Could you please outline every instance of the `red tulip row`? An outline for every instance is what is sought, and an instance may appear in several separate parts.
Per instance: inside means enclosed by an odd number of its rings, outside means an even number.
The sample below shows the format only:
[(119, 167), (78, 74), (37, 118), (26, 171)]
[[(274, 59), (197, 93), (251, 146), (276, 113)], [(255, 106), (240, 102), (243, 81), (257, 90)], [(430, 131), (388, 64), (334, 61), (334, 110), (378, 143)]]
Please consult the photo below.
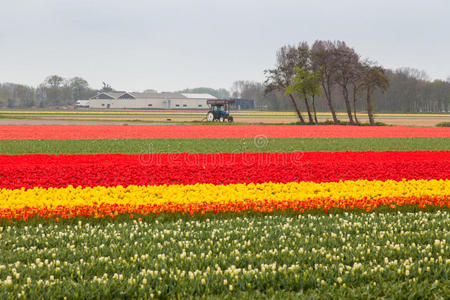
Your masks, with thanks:
[(209, 183), (219, 184), (277, 182), (297, 182), (304, 181), (325, 182), (364, 179), (370, 180), (435, 179), (450, 179), (450, 151), (434, 151), (400, 152), (388, 151), (386, 152), (344, 152), (328, 153), (322, 152), (298, 153), (235, 153), (201, 154), (197, 153), (128, 155), (116, 154), (82, 155), (34, 155), (14, 156), (0, 155), (0, 188), (12, 189), (37, 187), (96, 186), (182, 184)]
[(135, 138), (139, 139), (146, 138), (253, 138), (257, 136), (264, 136), (268, 138), (331, 138), (354, 137), (450, 137), (450, 128), (440, 127), (404, 127), (400, 126), (390, 127), (342, 126), (338, 125), (321, 126), (275, 125), (235, 125), (231, 126), (211, 125), (154, 125), (150, 126), (132, 125), (128, 126), (114, 125), (1, 125), (0, 130), (0, 139), (114, 139)]

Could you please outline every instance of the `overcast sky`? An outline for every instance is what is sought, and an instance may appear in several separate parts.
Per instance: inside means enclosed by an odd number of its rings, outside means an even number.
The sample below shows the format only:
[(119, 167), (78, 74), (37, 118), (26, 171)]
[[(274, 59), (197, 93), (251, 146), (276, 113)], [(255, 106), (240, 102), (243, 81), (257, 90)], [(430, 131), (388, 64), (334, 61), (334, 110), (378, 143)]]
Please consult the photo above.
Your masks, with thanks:
[(229, 88), (234, 80), (251, 80), (262, 81), (264, 77), (263, 70), (274, 66), (276, 50), (283, 45), (319, 39), (344, 40), (364, 57), (371, 58), (387, 68), (395, 68), (407, 66), (425, 70), (430, 77), (444, 79), (450, 75), (450, 0), (323, 0), (319, 1), (257, 0), (165, 0), (161, 1), (127, 0), (118, 1), (108, 0), (0, 0), (0, 82), (17, 82), (35, 86), (42, 82), (47, 75), (56, 74), (66, 77), (82, 76), (95, 88), (100, 88), (103, 80), (118, 90), (139, 91), (149, 88), (166, 91), (203, 86)]

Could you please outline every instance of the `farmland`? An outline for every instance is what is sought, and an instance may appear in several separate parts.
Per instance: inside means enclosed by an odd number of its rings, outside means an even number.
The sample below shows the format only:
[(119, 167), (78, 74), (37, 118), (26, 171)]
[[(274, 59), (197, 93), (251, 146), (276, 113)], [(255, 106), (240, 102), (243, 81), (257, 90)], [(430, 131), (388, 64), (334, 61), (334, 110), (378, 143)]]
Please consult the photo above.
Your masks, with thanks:
[[(105, 124), (126, 123), (139, 124), (158, 123), (179, 123), (200, 122), (206, 117), (206, 110), (125, 110), (120, 111), (100, 110), (78, 110), (68, 109), (66, 110), (0, 110), (0, 124), (10, 124), (15, 122), (18, 124), (28, 121), (75, 123), (82, 123), (99, 122)], [(450, 115), (445, 113), (437, 114), (412, 114), (378, 113), (376, 117), (377, 121), (398, 126), (434, 126), (440, 122), (450, 122)], [(231, 111), (236, 123), (246, 124), (294, 123), (298, 121), (296, 114), (292, 112), (262, 111)], [(324, 112), (318, 112), (318, 119), (320, 122), (328, 120), (333, 120), (331, 114)], [(367, 113), (357, 113), (358, 119), (362, 122), (368, 122)], [(347, 115), (344, 113), (337, 113), (339, 119), (346, 119)]]
[(200, 125), (127, 125), (7, 125), (0, 127), (0, 298), (217, 298), (323, 298), (398, 298), (441, 299), (450, 293), (450, 216), (450, 128), (257, 125), (210, 126)]

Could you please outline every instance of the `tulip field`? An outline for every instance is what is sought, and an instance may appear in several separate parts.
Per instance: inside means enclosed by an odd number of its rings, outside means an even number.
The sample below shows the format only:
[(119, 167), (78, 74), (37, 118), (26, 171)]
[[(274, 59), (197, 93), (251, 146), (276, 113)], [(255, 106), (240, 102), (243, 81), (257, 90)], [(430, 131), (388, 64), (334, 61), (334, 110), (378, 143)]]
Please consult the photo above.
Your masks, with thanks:
[(163, 299), (194, 298), (221, 299), (225, 298), (328, 299), (348, 298), (447, 299), (450, 291), (450, 128), (258, 125), (151, 125), (147, 126), (93, 125), (0, 125), (0, 299), (44, 299), (154, 298)]

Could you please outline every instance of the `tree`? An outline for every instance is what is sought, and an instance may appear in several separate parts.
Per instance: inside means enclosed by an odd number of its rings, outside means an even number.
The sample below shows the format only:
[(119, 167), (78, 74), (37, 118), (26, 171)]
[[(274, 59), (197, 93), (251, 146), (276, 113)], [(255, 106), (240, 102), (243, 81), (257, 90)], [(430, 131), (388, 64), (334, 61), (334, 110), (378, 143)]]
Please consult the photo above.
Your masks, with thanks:
[(46, 99), (46, 103), (51, 106), (58, 106), (62, 104), (61, 93), (61, 91), (57, 88), (46, 87), (46, 93), (45, 91)]
[(352, 91), (352, 101), (354, 117), (356, 124), (360, 124), (358, 119), (357, 116), (357, 108), (356, 103), (358, 99), (361, 95), (364, 85), (364, 83), (363, 79), (365, 68), (364, 70), (363, 64), (360, 63), (359, 62), (353, 70), (350, 82), (350, 84)]
[(51, 75), (46, 78), (43, 83), (39, 85), (35, 90), (34, 88), (36, 102), (42, 107), (46, 105), (54, 106), (71, 105), (75, 100), (91, 98), (95, 91), (90, 88), (88, 82), (84, 79), (80, 77), (74, 77), (70, 79), (64, 79), (63, 77), (56, 75)]
[(336, 83), (336, 79), (337, 57), (335, 49), (335, 44), (330, 41), (315, 41), (311, 49), (311, 55), (312, 67), (314, 71), (320, 72), (321, 83), (325, 97), (327, 101), (328, 106), (333, 118), (334, 123), (338, 123), (339, 121), (337, 118), (332, 99), (332, 88)]
[(89, 86), (88, 82), (84, 79), (80, 77), (73, 77), (68, 81), (68, 85), (72, 93), (72, 99), (75, 100), (87, 99), (90, 95), (88, 94), (92, 94), (92, 91), (89, 87)]
[(28, 87), (23, 85), (15, 85), (14, 90), (13, 97), (15, 101), (17, 106), (24, 108), (30, 107), (34, 106), (34, 90), (32, 87)]
[[(292, 84), (292, 80), (295, 74), (295, 67), (299, 66), (302, 67), (307, 63), (309, 54), (305, 53), (305, 49), (308, 43), (304, 42), (297, 47), (289, 45), (280, 48), (277, 53), (277, 61), (275, 69), (264, 70), (266, 77), (265, 84), (266, 88), (264, 92), (269, 93), (275, 91), (281, 91), (285, 93), (287, 88)], [(291, 92), (288, 96), (295, 110), (300, 121), (300, 123), (305, 124), (305, 122), (294, 95)]]
[(237, 81), (233, 82), (231, 90), (231, 97), (233, 98), (254, 99), (256, 103), (257, 102), (261, 101), (261, 97), (264, 97), (264, 88), (263, 84), (258, 82), (252, 81), (242, 80)]
[[(268, 94), (275, 91), (282, 91), (284, 92), (291, 82), (284, 79), (285, 76), (281, 70), (277, 69), (274, 69), (265, 71), (266, 76), (266, 80), (264, 83), (266, 87), (265, 89), (265, 93)], [(295, 99), (292, 93), (287, 95), (288, 96), (296, 112), (301, 124), (305, 124), (304, 119)]]
[(37, 103), (40, 108), (44, 108), (47, 104), (46, 93), (47, 88), (45, 87), (43, 83), (41, 83), (35, 90), (35, 96)]
[(344, 101), (345, 105), (350, 124), (354, 124), (355, 123), (352, 117), (352, 111), (350, 102), (349, 97), (349, 91), (348, 89), (353, 80), (357, 80), (359, 63), (359, 56), (354, 49), (349, 47), (342, 41), (338, 41), (334, 50), (336, 58), (336, 83), (341, 87)]
[(31, 107), (35, 105), (35, 90), (33, 87), (20, 84), (10, 83), (6, 83), (4, 84), (0, 84), (0, 106), (5, 106), (10, 108), (14, 108), (18, 107), (23, 108)]
[(381, 91), (385, 91), (389, 86), (389, 81), (385, 74), (385, 70), (382, 67), (374, 65), (366, 64), (364, 67), (364, 75), (363, 77), (364, 87), (366, 91), (367, 109), (370, 125), (375, 125), (373, 110), (374, 112), (374, 105), (372, 99), (373, 94), (376, 89), (380, 89)]
[(316, 75), (314, 72), (306, 70), (304, 67), (295, 67), (295, 75), (293, 79), (293, 83), (286, 88), (286, 94), (290, 94), (294, 93), (303, 98), (306, 106), (310, 124), (318, 123), (316, 114), (315, 105), (313, 105), (314, 111), (314, 119), (313, 117), (309, 103), (308, 98), (312, 97), (313, 101), (318, 93), (319, 87), (318, 81), (316, 79)]
[(254, 99), (255, 103), (255, 107), (260, 109), (277, 110), (290, 109), (292, 106), (290, 98), (282, 92), (278, 91), (273, 91), (265, 94), (265, 87), (263, 83), (259, 82), (244, 80), (234, 81), (231, 88), (231, 95), (233, 98)]
[(52, 76), (48, 76), (44, 81), (44, 83), (47, 87), (52, 88), (58, 88), (63, 84), (64, 80), (64, 78), (58, 75), (50, 75)]
[(3, 107), (8, 107), (9, 105), (9, 99), (13, 98), (12, 97), (12, 92), (11, 87), (10, 89), (11, 84), (5, 83), (4, 84), (0, 84), (0, 105)]
[(316, 107), (315, 104), (315, 97), (320, 95), (321, 94), (320, 83), (321, 82), (320, 73), (315, 71), (311, 71), (307, 79), (307, 88), (311, 96), (312, 100), (313, 113), (314, 115), (315, 123), (318, 124)]
[(101, 92), (105, 92), (105, 93), (109, 92), (113, 92), (114, 90), (110, 85), (104, 82), (102, 82), (103, 86), (101, 90), (99, 91)]
[(424, 81), (429, 81), (429, 77), (425, 71), (414, 68), (407, 67), (403, 67), (396, 70), (399, 72), (407, 75), (408, 77), (413, 78), (417, 80)]
[(311, 113), (311, 109), (309, 103), (308, 97), (311, 96), (311, 92), (309, 84), (311, 83), (311, 67), (310, 52), (309, 45), (305, 42), (301, 42), (297, 48), (298, 54), (298, 58), (297, 65), (294, 70), (296, 75), (300, 81), (303, 81), (303, 85), (301, 94), (303, 95), (304, 102), (306, 107), (310, 124), (314, 124), (314, 120)]
[(448, 112), (448, 107), (450, 103), (450, 82), (439, 80), (435, 80), (429, 84), (431, 89), (431, 96), (429, 101), (432, 106), (431, 111), (436, 112)]
[(63, 93), (61, 88), (64, 82), (64, 78), (58, 75), (52, 75), (47, 77), (44, 81), (41, 86), (45, 91), (46, 103), (52, 106), (59, 106), (64, 104), (63, 97)]

